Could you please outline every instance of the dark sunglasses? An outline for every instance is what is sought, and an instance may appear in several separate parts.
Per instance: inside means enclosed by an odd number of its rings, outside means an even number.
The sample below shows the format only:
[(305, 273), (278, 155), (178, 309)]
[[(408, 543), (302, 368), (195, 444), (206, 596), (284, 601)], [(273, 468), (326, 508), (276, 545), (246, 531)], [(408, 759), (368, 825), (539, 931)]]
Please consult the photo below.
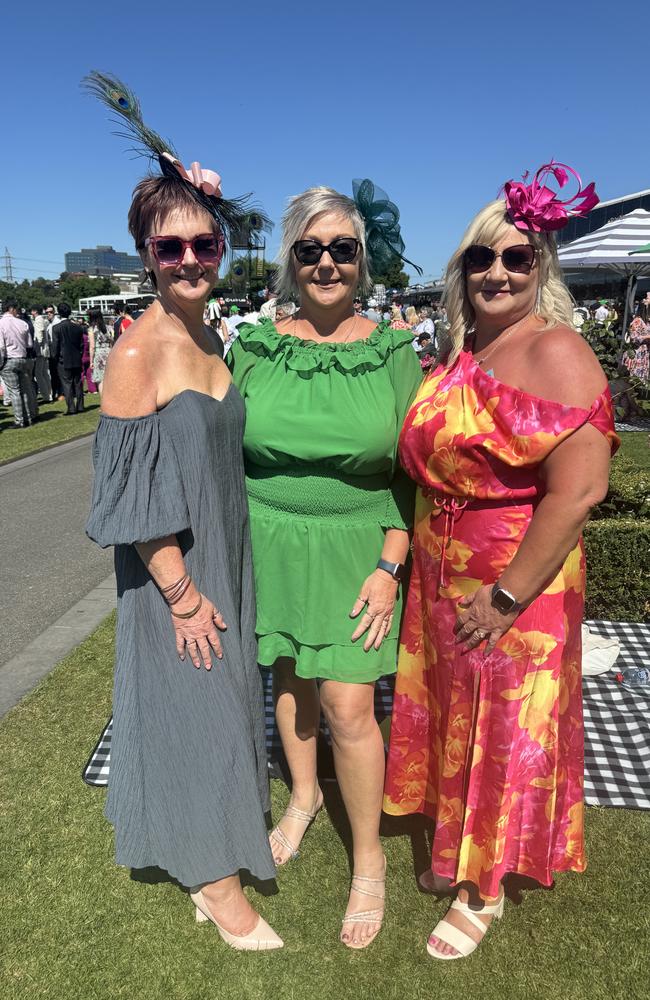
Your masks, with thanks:
[(475, 244), (468, 247), (464, 253), (464, 262), (466, 270), (477, 272), (483, 272), (489, 270), (497, 258), (501, 257), (504, 267), (507, 271), (515, 273), (530, 274), (538, 251), (531, 244), (520, 244), (509, 247), (500, 253), (496, 253), (490, 246), (479, 244)]
[(199, 264), (205, 267), (215, 266), (220, 262), (222, 246), (220, 240), (213, 234), (201, 234), (187, 241), (175, 236), (150, 236), (145, 240), (144, 245), (151, 247), (153, 255), (159, 264), (164, 267), (179, 266), (182, 262), (187, 248), (191, 248), (192, 252)]
[(328, 251), (333, 261), (338, 264), (350, 263), (355, 259), (359, 246), (359, 240), (349, 237), (339, 237), (326, 246), (315, 240), (298, 240), (293, 245), (293, 251), (298, 261), (304, 265), (312, 265), (319, 262), (324, 252)]

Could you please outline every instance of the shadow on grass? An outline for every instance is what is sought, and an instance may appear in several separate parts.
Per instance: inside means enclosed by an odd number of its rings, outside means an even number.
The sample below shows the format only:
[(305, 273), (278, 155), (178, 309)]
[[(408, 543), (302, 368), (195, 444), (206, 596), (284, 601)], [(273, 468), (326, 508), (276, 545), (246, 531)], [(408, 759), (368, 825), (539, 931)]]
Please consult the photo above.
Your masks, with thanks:
[[(189, 890), (164, 870), (155, 866), (139, 869), (131, 869), (130, 877), (132, 881), (142, 884), (153, 885), (169, 883), (185, 892)], [(279, 890), (275, 880), (260, 880), (248, 871), (242, 870), (240, 875), (242, 886), (252, 886), (258, 894), (268, 897), (277, 895)]]
[[(51, 404), (39, 404), (39, 415), (36, 424), (31, 426), (36, 426), (44, 424), (63, 416), (65, 411), (59, 407), (63, 404), (56, 403)], [(3, 431), (23, 429), (16, 426), (14, 422), (12, 410), (4, 406), (0, 406), (0, 432)], [(85, 407), (82, 413), (89, 413), (100, 409), (100, 402), (98, 398), (90, 400), (86, 396)]]

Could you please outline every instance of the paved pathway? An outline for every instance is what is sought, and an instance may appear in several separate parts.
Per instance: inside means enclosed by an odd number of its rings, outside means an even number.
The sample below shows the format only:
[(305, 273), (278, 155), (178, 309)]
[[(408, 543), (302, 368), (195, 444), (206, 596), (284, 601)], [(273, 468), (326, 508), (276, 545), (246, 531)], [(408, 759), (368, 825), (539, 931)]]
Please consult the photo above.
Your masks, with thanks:
[(112, 572), (112, 549), (102, 550), (86, 537), (84, 527), (88, 509), (92, 476), (91, 437), (74, 441), (0, 467), (0, 667), (10, 661), (32, 641), (66, 614), (101, 583), (107, 583)]

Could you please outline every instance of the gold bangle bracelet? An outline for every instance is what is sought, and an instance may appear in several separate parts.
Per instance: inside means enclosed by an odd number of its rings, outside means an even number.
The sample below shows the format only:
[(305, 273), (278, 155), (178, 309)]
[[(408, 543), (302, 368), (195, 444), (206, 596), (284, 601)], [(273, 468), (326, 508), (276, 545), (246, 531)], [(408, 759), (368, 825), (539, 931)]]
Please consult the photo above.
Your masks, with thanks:
[(185, 613), (176, 613), (171, 611), (172, 616), (181, 619), (189, 619), (195, 616), (201, 608), (202, 604), (202, 595), (200, 595), (198, 604), (190, 611)]

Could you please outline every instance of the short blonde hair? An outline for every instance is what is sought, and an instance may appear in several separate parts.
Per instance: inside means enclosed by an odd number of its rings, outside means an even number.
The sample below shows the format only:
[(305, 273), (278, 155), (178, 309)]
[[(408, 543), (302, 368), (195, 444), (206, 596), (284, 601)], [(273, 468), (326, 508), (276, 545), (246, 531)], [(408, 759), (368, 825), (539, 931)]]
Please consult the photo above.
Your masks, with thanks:
[(366, 254), (365, 225), (354, 200), (330, 188), (321, 186), (310, 188), (301, 194), (291, 198), (282, 220), (282, 238), (278, 258), (278, 268), (274, 281), (274, 287), (280, 300), (290, 300), (298, 297), (299, 291), (296, 280), (292, 248), (294, 243), (302, 238), (309, 225), (316, 217), (326, 214), (342, 217), (352, 222), (356, 237), (360, 244), (359, 273), (359, 291), (363, 294), (367, 293), (372, 286)]
[(417, 310), (413, 305), (406, 307), (405, 314), (405, 320), (409, 325), (414, 326), (419, 323), (419, 315)]
[[(443, 303), (447, 309), (449, 328), (445, 335), (445, 343), (440, 345), (440, 351), (445, 364), (452, 365), (458, 356), (468, 335), (474, 326), (475, 316), (467, 295), (464, 265), (464, 252), (471, 245), (477, 243), (493, 245), (513, 230), (514, 225), (507, 213), (505, 201), (497, 200), (486, 205), (474, 218), (466, 230), (459, 246), (450, 259), (446, 271)], [(561, 324), (573, 327), (573, 303), (569, 292), (564, 282), (558, 260), (556, 242), (553, 233), (541, 233), (527, 232), (531, 244), (538, 250), (537, 261), (539, 287), (536, 314), (543, 318), (548, 329)]]

